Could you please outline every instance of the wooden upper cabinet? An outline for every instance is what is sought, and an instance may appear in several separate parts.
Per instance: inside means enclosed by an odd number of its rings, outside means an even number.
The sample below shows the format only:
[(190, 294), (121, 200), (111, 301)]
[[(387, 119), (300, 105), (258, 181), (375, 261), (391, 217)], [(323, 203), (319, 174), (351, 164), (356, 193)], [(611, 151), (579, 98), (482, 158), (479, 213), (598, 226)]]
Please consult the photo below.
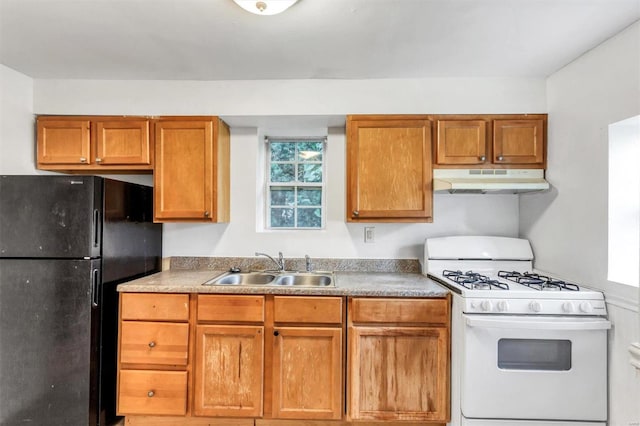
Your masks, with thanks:
[(46, 120), (39, 118), (37, 122), (37, 159), (39, 168), (45, 165), (83, 165), (90, 164), (91, 160), (90, 153), (90, 124), (89, 120), (66, 120), (48, 119)]
[(94, 173), (107, 172), (152, 172), (154, 153), (149, 119), (141, 117), (65, 116), (42, 116), (37, 118), (37, 165), (39, 169)]
[(437, 124), (434, 148), (434, 168), (517, 168), (538, 169), (546, 167), (546, 130), (547, 114), (528, 114), (488, 115), (439, 115), (433, 117)]
[(522, 165), (539, 164), (544, 164), (545, 160), (545, 123), (543, 119), (514, 119), (510, 120), (494, 120), (493, 125), (493, 162), (499, 164), (518, 164)]
[(437, 120), (437, 132), (435, 149), (436, 163), (443, 164), (477, 165), (485, 163), (488, 157), (487, 155), (486, 132), (487, 126), (485, 120)]
[(432, 222), (432, 212), (431, 122), (423, 116), (347, 116), (347, 222)]
[(96, 163), (107, 165), (116, 165), (129, 164), (150, 165), (153, 152), (151, 145), (149, 120), (124, 120), (120, 121), (98, 121), (94, 123), (95, 133), (96, 156), (95, 159)]
[(157, 121), (155, 126), (156, 154), (156, 164), (154, 176), (154, 221), (159, 222), (181, 221), (200, 222), (229, 222), (229, 127), (216, 117), (182, 117), (180, 118), (163, 118)]

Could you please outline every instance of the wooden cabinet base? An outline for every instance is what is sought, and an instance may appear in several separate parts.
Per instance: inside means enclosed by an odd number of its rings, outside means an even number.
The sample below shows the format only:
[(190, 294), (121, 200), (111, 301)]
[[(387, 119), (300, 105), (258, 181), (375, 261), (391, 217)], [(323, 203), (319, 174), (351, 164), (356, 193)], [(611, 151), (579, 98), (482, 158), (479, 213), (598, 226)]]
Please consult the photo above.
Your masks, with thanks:
[[(351, 425), (356, 426), (396, 426), (418, 426), (428, 424), (424, 422), (392, 422), (360, 421), (356, 422), (342, 421), (300, 420), (283, 420), (261, 419), (236, 419), (193, 417), (147, 416), (126, 416), (124, 426), (347, 426)], [(445, 426), (445, 423), (427, 423), (433, 426)]]

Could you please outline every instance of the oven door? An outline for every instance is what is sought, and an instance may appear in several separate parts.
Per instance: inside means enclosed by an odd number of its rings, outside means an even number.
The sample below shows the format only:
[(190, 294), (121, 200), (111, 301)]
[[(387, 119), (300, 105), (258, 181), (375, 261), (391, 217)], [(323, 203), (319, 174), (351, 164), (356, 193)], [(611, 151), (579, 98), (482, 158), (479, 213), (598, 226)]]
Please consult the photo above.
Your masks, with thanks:
[(605, 421), (607, 417), (607, 330), (611, 325), (606, 319), (586, 317), (561, 317), (464, 315), (464, 351), (462, 371), (462, 413), (465, 418), (494, 419), (525, 419), (591, 421)]

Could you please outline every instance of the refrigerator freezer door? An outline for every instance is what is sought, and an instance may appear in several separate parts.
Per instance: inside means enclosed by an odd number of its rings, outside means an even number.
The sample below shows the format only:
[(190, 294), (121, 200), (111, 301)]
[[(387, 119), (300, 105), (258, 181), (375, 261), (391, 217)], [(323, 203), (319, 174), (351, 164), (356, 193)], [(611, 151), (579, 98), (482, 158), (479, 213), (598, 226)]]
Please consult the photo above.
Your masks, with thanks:
[(145, 275), (160, 270), (162, 253), (162, 224), (153, 223), (153, 188), (145, 186), (108, 179), (104, 179), (104, 188), (103, 250), (101, 255), (103, 263), (103, 282), (120, 282)]
[(32, 424), (37, 425), (95, 425), (97, 421), (97, 376), (91, 372), (97, 368), (98, 350), (97, 334), (91, 331), (98, 326), (99, 298), (94, 297), (93, 281), (99, 277), (99, 260), (0, 259), (0, 425)]
[(102, 203), (102, 178), (89, 176), (0, 176), (0, 258), (80, 258), (100, 256)]

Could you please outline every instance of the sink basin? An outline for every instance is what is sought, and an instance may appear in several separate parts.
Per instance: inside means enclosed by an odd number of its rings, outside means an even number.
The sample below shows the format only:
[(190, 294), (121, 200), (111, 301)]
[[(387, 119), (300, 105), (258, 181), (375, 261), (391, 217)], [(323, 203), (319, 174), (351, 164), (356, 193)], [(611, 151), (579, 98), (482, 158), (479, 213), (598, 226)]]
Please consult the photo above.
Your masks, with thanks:
[(333, 285), (333, 280), (331, 275), (325, 274), (303, 273), (297, 273), (293, 274), (287, 274), (278, 276), (274, 283), (275, 285), (294, 286), (324, 286)]
[(222, 275), (214, 278), (204, 283), (204, 285), (264, 285), (273, 282), (276, 277), (275, 275), (267, 273), (226, 273)]
[(290, 286), (311, 287), (334, 286), (333, 272), (312, 273), (292, 272), (277, 273), (263, 272), (255, 272), (237, 273), (227, 272), (203, 283), (203, 285), (230, 285), (253, 286)]

